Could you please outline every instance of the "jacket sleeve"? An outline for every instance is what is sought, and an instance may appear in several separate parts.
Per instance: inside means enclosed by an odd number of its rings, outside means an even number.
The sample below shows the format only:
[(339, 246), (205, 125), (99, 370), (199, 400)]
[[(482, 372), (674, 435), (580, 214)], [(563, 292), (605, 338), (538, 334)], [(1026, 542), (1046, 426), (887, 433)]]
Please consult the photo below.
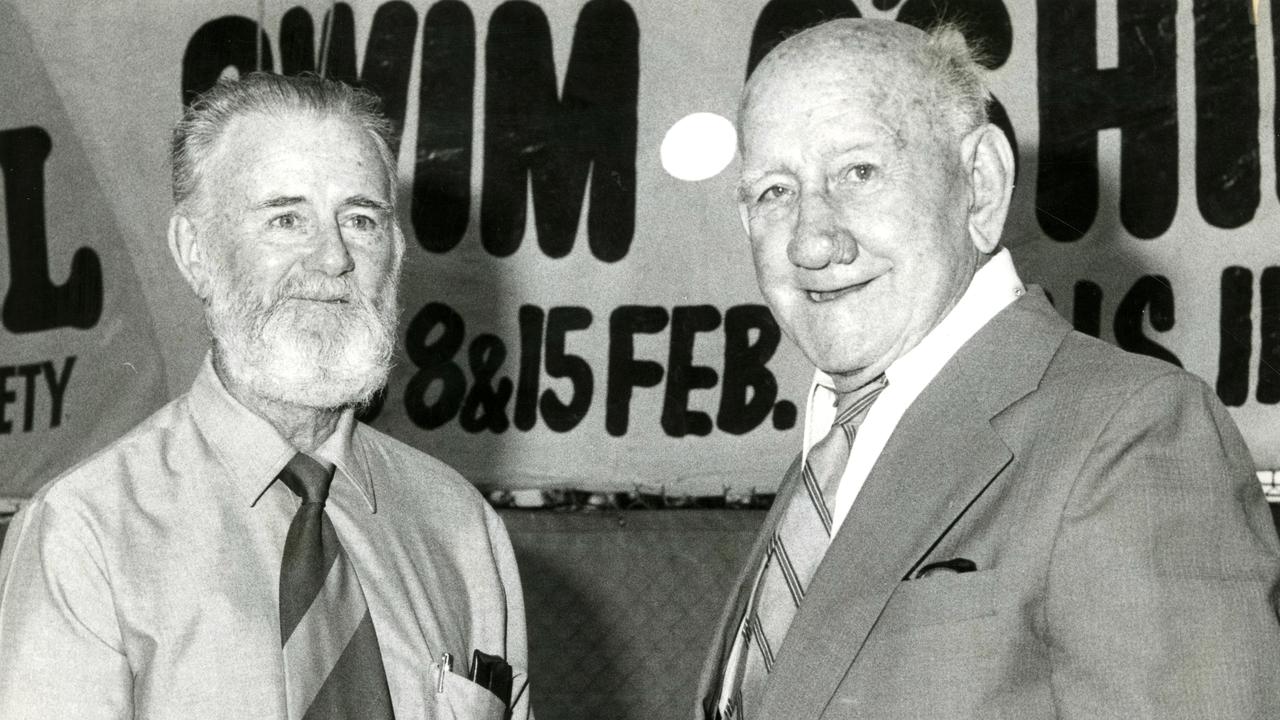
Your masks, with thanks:
[(1050, 561), (1045, 611), (1054, 701), (1060, 718), (1241, 718), (1280, 717), (1280, 686), (1274, 672), (1280, 665), (1280, 630), (1275, 609), (1280, 577), (1280, 546), (1246, 446), (1232, 421), (1205, 383), (1176, 370), (1154, 379), (1122, 401), (1112, 417), (1098, 419), (1103, 428), (1080, 470), (1066, 505)]

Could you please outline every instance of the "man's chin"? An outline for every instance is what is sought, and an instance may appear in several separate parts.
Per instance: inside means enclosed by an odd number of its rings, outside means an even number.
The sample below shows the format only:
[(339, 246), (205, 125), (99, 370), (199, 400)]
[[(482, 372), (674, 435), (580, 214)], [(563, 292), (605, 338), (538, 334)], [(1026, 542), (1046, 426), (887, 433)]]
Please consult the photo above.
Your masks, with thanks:
[(219, 345), (215, 350), (215, 361), (226, 381), (239, 386), (265, 401), (320, 410), (337, 410), (366, 404), (384, 384), (389, 373), (389, 364), (374, 352), (365, 357), (347, 357), (345, 362), (321, 362), (298, 351), (297, 347), (275, 347), (273, 352), (241, 353), (225, 345)]
[(207, 321), (214, 337), (214, 358), (223, 379), (268, 402), (325, 410), (341, 409), (366, 403), (386, 383), (394, 340), (394, 316), (366, 302), (321, 302), (289, 297), (271, 306), (261, 308), (228, 292), (220, 293), (207, 311)]
[(849, 338), (843, 346), (838, 344), (821, 346), (812, 345), (801, 345), (801, 350), (815, 367), (833, 377), (860, 376), (873, 369), (878, 370), (888, 364), (885, 357), (856, 346), (856, 340)]
[(386, 370), (370, 369), (364, 376), (334, 377), (328, 373), (279, 375), (266, 372), (252, 374), (245, 384), (256, 394), (271, 401), (320, 410), (339, 410), (366, 404), (384, 384), (387, 374)]

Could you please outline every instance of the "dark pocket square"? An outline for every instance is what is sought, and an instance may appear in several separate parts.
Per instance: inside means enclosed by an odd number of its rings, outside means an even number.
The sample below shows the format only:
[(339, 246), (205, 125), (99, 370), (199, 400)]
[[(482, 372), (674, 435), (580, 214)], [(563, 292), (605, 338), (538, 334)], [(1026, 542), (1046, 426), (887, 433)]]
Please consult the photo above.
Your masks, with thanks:
[(911, 579), (921, 579), (937, 572), (943, 572), (962, 573), (973, 572), (977, 570), (977, 564), (966, 558), (958, 558), (929, 563), (918, 570)]

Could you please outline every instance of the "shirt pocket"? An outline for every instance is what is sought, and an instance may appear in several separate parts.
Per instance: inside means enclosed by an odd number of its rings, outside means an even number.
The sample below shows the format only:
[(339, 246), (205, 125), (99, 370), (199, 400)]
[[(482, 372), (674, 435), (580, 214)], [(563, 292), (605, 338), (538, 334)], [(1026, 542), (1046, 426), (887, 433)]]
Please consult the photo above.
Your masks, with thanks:
[(445, 671), (442, 676), (439, 662), (432, 662), (428, 676), (430, 681), (425, 700), (425, 717), (434, 720), (503, 720), (507, 709), (497, 696), (485, 688), (454, 672)]
[(959, 622), (994, 615), (997, 570), (987, 570), (962, 573), (937, 573), (928, 577), (899, 583), (886, 604), (877, 623), (878, 629), (884, 631), (905, 630), (916, 627)]

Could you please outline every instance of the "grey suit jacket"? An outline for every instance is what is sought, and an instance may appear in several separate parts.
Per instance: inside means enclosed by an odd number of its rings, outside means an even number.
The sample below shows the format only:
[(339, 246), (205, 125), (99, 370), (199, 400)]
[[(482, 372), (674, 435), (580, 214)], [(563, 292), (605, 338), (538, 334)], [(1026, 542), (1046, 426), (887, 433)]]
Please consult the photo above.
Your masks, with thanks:
[[(1280, 547), (1244, 441), (1207, 385), (1172, 365), (1128, 353), (1071, 330), (1036, 288), (994, 318), (957, 353), (903, 416), (819, 567), (780, 651), (759, 711), (749, 720), (806, 720), (814, 718), (1280, 718), (1280, 626), (1276, 617)], [(799, 485), (794, 463), (725, 612), (701, 681), (697, 717), (709, 717), (751, 580), (785, 500)], [(924, 564), (959, 557), (974, 561), (976, 572), (939, 572), (910, 580)]]

